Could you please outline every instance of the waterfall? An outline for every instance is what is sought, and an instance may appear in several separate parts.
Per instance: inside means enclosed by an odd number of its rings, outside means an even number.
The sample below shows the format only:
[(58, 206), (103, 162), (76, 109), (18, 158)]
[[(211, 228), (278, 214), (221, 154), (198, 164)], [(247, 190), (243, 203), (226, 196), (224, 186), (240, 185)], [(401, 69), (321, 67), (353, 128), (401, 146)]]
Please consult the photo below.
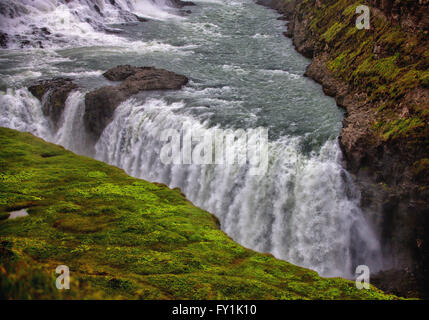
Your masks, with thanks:
[[(183, 132), (184, 123), (196, 130), (217, 130), (188, 116), (173, 112), (183, 106), (179, 103), (168, 105), (161, 99), (150, 99), (141, 105), (132, 99), (119, 106), (112, 121), (104, 131), (96, 146), (96, 158), (124, 169), (131, 175), (149, 180), (168, 184), (171, 188), (179, 187), (191, 201), (219, 217), (223, 230), (235, 240), (247, 247), (264, 252), (271, 252), (277, 257), (315, 270), (326, 276), (352, 277), (352, 268), (364, 261), (371, 265), (373, 271), (380, 267), (378, 242), (359, 208), (359, 196), (349, 176), (340, 164), (341, 152), (336, 141), (328, 140), (319, 153), (306, 156), (299, 151), (300, 137), (286, 137), (270, 142), (268, 148), (269, 165), (264, 175), (250, 175), (248, 166), (239, 164), (229, 165), (163, 164), (160, 160), (160, 154), (163, 144), (160, 139), (162, 130), (171, 129)], [(241, 150), (246, 146), (236, 145)], [(242, 143), (237, 139), (236, 144)]]
[(0, 123), (0, 127), (7, 127), (25, 132), (29, 132), (50, 142), (59, 144), (76, 153), (83, 155), (89, 155), (92, 149), (88, 142), (83, 122), (83, 117), (85, 108), (84, 97), (84, 92), (76, 91), (70, 93), (65, 103), (65, 106), (57, 131), (49, 118), (44, 116), (41, 102), (30, 93), (27, 89), (23, 88), (18, 90), (8, 89), (6, 93), (0, 95)]
[[(215, 214), (220, 220), (222, 229), (236, 241), (247, 247), (263, 252), (270, 252), (278, 258), (318, 271), (322, 275), (352, 278), (355, 266), (364, 262), (374, 270), (381, 269), (380, 250), (377, 238), (359, 207), (359, 194), (347, 172), (341, 167), (341, 152), (337, 142), (333, 140), (328, 140), (318, 153), (306, 155), (301, 152), (299, 146), (301, 138), (285, 136), (275, 141), (270, 141), (268, 147), (268, 167), (263, 175), (250, 175), (247, 164), (164, 164), (160, 159), (161, 150), (164, 144), (160, 138), (163, 130), (174, 129), (186, 136), (186, 127), (211, 132), (215, 130), (226, 131), (175, 111), (185, 106), (180, 102), (168, 104), (163, 100), (151, 98), (140, 104), (136, 99), (127, 100), (116, 109), (113, 120), (105, 129), (95, 146), (95, 158), (124, 169), (130, 175), (151, 181), (165, 183), (172, 188), (179, 187), (191, 202)], [(49, 141), (59, 144), (79, 154), (88, 154), (89, 149), (83, 124), (84, 94), (78, 91), (70, 93), (57, 133), (43, 115), (41, 103), (25, 89), (10, 90), (0, 97), (0, 108), (4, 110), (0, 119), (0, 125), (23, 131), (28, 131)], [(240, 150), (246, 149), (238, 138), (234, 147)], [(250, 136), (257, 134), (254, 129), (248, 129)]]
[[(21, 51), (4, 51), (0, 59), (5, 64), (4, 92), (0, 92), (0, 126), (30, 132), (50, 142), (57, 143), (76, 153), (89, 156), (124, 169), (132, 176), (166, 184), (172, 188), (179, 187), (190, 201), (217, 216), (224, 231), (243, 246), (262, 252), (270, 252), (278, 258), (318, 271), (322, 275), (352, 278), (356, 265), (367, 264), (374, 273), (382, 267), (380, 244), (372, 227), (359, 207), (360, 195), (347, 171), (341, 166), (341, 151), (336, 140), (327, 138), (336, 135), (341, 118), (323, 116), (336, 110), (334, 102), (326, 101), (320, 88), (302, 76), (306, 64), (283, 38), (278, 22), (259, 6), (247, 8), (242, 2), (200, 1), (211, 4), (199, 16), (182, 23), (170, 0), (28, 0), (12, 1), (0, 0), (0, 33), (7, 33), (7, 48), (34, 47), (54, 48), (56, 50), (28, 50), (20, 57)], [(88, 139), (83, 124), (85, 92), (106, 84), (100, 73), (111, 65), (121, 63), (153, 65), (188, 75), (191, 81), (182, 91), (170, 93), (149, 93), (144, 100), (135, 98), (125, 101), (116, 109), (112, 120), (95, 144)], [(253, 175), (249, 163), (219, 164), (168, 164), (160, 160), (166, 142), (161, 140), (162, 132), (173, 129), (184, 137), (194, 130), (222, 138), (238, 127), (244, 130), (251, 141), (258, 138), (257, 121), (260, 126), (277, 132), (267, 143), (268, 162), (263, 174)], [(71, 77), (80, 87), (68, 95), (60, 121), (55, 126), (43, 112), (41, 103), (26, 88), (12, 88), (29, 85), (35, 78), (50, 78), (54, 75)], [(130, 34), (139, 27), (153, 37), (150, 41), (164, 41), (153, 50), (132, 50), (152, 46), (137, 36), (131, 39), (118, 33), (123, 29)], [(169, 23), (138, 24), (125, 24), (122, 29), (112, 24), (138, 21), (137, 16), (163, 20)], [(230, 143), (235, 150), (246, 150), (245, 140), (237, 139)], [(192, 46), (189, 55), (177, 54), (176, 46)], [(317, 135), (318, 139), (303, 151), (303, 145)], [(209, 122), (212, 116), (220, 121)]]
[(7, 35), (8, 43), (8, 48), (15, 49), (22, 47), (49, 48), (81, 46), (90, 45), (103, 45), (108, 44), (120, 46), (127, 44), (126, 39), (116, 36), (121, 30), (109, 26), (110, 24), (137, 21), (139, 17), (146, 17), (152, 19), (164, 19), (177, 17), (171, 3), (165, 0), (75, 0), (71, 1), (61, 0), (22, 0), (16, 1), (0, 0), (0, 33)]
[(57, 144), (59, 144), (72, 151), (79, 154), (86, 155), (90, 155), (91, 146), (89, 145), (83, 122), (83, 118), (85, 109), (84, 96), (83, 92), (76, 91), (69, 94), (65, 104), (65, 108), (61, 119), (61, 123), (58, 130), (55, 134), (52, 140)]
[(41, 104), (38, 99), (33, 96), (27, 89), (20, 89), (16, 90), (12, 89), (8, 89), (5, 94), (0, 92), (0, 110), (2, 111), (0, 114), (0, 126), (14, 129), (25, 132), (29, 132), (48, 141), (52, 141), (52, 130), (48, 119), (45, 118), (43, 114)]

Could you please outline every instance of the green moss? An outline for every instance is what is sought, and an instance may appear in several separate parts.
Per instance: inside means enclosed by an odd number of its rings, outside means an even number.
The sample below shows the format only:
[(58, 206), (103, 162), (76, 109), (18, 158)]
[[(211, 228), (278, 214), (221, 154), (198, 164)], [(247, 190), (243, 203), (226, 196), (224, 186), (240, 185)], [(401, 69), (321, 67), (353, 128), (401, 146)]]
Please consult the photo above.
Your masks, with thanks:
[[(314, 0), (298, 1), (296, 12), (297, 21), (310, 21), (305, 27), (303, 38), (310, 40), (309, 45), (316, 41), (315, 48), (319, 58), (326, 59), (327, 67), (338, 81), (347, 85), (352, 95), (361, 98), (363, 111), (369, 123), (375, 123), (374, 128), (368, 127), (373, 141), (382, 140), (388, 144), (401, 138), (401, 150), (425, 157), (429, 146), (428, 134), (429, 104), (427, 100), (429, 83), (429, 39), (425, 31), (410, 32), (394, 21), (371, 9), (370, 22), (370, 29), (357, 29), (355, 24), (358, 16), (355, 11), (357, 5), (366, 5), (372, 8), (370, 1), (338, 0), (327, 0), (322, 2)], [(406, 0), (401, 5), (411, 5), (412, 1)]]
[[(392, 87), (390, 91), (386, 91), (380, 96), (394, 102), (403, 97), (404, 93), (419, 86), (428, 87), (428, 67), (427, 50), (421, 50), (428, 46), (428, 38), (423, 34), (415, 34), (407, 33), (398, 26), (391, 23), (378, 15), (371, 14), (371, 30), (358, 30), (355, 25), (357, 16), (355, 10), (358, 5), (369, 5), (368, 1), (359, 2), (350, 0), (332, 1), (334, 0), (325, 1), (321, 7), (316, 5), (315, 0), (310, 0), (299, 3), (299, 9), (300, 15), (311, 16), (310, 28), (312, 32), (312, 36), (323, 40), (329, 44), (327, 51), (329, 57), (328, 66), (336, 76), (348, 82), (351, 87), (367, 93), (376, 100), (381, 100), (375, 91), (381, 85)], [(376, 45), (381, 51), (381, 56), (376, 56), (374, 52)], [(409, 76), (414, 73), (419, 73), (417, 80)]]
[(420, 80), (422, 87), (427, 88), (429, 88), (429, 70), (427, 70), (420, 73)]
[(345, 28), (345, 25), (339, 22), (335, 22), (326, 32), (321, 35), (321, 38), (325, 40), (328, 44), (329, 43), (334, 40), (337, 35)]
[[(194, 299), (395, 299), (374, 288), (370, 290), (357, 290), (353, 282), (342, 279), (327, 279), (319, 277), (314, 271), (298, 267), (269, 255), (256, 253), (237, 244), (218, 228), (218, 220), (212, 215), (192, 205), (178, 189), (172, 190), (162, 184), (154, 184), (127, 176), (122, 170), (88, 158), (79, 156), (26, 133), (0, 128), (0, 161), (2, 182), (0, 186), (0, 213), (15, 207), (28, 208), (29, 215), (24, 219), (0, 220), (0, 298), (9, 299)], [(70, 290), (58, 291), (55, 287), (55, 270), (58, 265), (68, 265), (71, 274)], [(47, 153), (56, 155), (52, 157), (43, 157)]]
[(376, 129), (380, 130), (384, 140), (395, 139), (409, 134), (413, 131), (419, 128), (424, 128), (425, 124), (423, 120), (419, 118), (408, 118), (406, 119), (399, 119), (391, 121), (384, 123), (379, 123), (376, 125)]
[(398, 59), (398, 55), (385, 58), (376, 60), (371, 56), (363, 61), (361, 63), (352, 74), (351, 77), (355, 85), (364, 85), (366, 81), (366, 88), (377, 89), (380, 85), (385, 84), (391, 83), (395, 79), (396, 79), (401, 70), (396, 64), (396, 60)]
[(357, 7), (361, 4), (357, 3), (356, 3), (351, 5), (350, 5), (344, 9), (343, 14), (345, 16), (352, 17), (350, 16), (355, 16)]
[(387, 32), (385, 32), (381, 34), (379, 41), (381, 45), (387, 48), (389, 48), (389, 50), (393, 51), (397, 49), (404, 44), (407, 40), (407, 35), (398, 27), (393, 27)]
[(92, 171), (88, 173), (88, 177), (95, 178), (102, 178), (107, 176), (105, 172), (97, 171)]
[(342, 72), (347, 66), (345, 62), (349, 53), (350, 52), (343, 52), (333, 60), (328, 63), (328, 65), (331, 71), (336, 72)]

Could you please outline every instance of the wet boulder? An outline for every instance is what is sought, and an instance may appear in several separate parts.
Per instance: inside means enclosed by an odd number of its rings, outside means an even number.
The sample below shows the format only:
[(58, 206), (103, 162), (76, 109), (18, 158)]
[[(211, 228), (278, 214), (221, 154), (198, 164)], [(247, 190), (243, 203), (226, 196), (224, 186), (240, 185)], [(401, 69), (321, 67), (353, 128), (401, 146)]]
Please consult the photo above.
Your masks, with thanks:
[(3, 48), (7, 48), (8, 37), (9, 36), (5, 33), (0, 32), (0, 47)]
[(150, 90), (177, 90), (188, 83), (188, 78), (167, 70), (150, 67), (136, 67), (128, 65), (121, 65), (108, 70), (103, 76), (109, 80), (119, 82), (121, 84), (102, 87), (87, 93), (85, 97), (85, 106), (84, 123), (87, 130), (96, 140), (100, 136), (102, 132), (111, 120), (115, 110), (123, 101), (140, 92)]
[(66, 101), (71, 91), (75, 90), (77, 86), (71, 79), (67, 78), (55, 78), (50, 80), (43, 80), (39, 81), (33, 85), (31, 85), (28, 89), (33, 95), (41, 101), (42, 105), (42, 109), (45, 116), (49, 116), (56, 127), (64, 110)]
[(149, 20), (138, 15), (134, 14), (134, 17), (140, 22), (148, 22)]
[(117, 106), (123, 101), (127, 99), (127, 96), (121, 91), (119, 87), (110, 86), (106, 86), (87, 93), (85, 97), (85, 104), (84, 123), (87, 131), (92, 134), (92, 135), (96, 141), (110, 121)]
[[(167, 70), (154, 68), (155, 67), (134, 67), (126, 66), (125, 70), (120, 71), (122, 66), (120, 66), (107, 71), (104, 76), (108, 79), (117, 79), (116, 81), (120, 81), (117, 77), (119, 76), (123, 81), (120, 86), (120, 90), (130, 95), (146, 90), (175, 90), (180, 89), (183, 85), (187, 84), (188, 80), (186, 77)], [(116, 73), (116, 78), (112, 76)]]
[(121, 65), (110, 69), (103, 74), (103, 76), (107, 79), (111, 81), (122, 81), (135, 74), (138, 68), (130, 65)]
[(190, 1), (173, 0), (170, 0), (171, 3), (175, 6), (179, 8), (182, 8), (186, 6), (195, 6), (196, 4)]

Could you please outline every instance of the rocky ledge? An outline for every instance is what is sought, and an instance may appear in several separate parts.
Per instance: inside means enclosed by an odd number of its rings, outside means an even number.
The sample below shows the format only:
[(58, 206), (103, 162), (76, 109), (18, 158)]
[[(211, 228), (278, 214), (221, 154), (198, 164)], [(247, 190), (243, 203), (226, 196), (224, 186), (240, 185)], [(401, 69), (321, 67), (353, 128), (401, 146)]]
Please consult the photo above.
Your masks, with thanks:
[[(382, 0), (356, 2), (351, 0), (334, 1), (306, 0), (257, 0), (262, 4), (278, 10), (287, 19), (288, 31), (284, 34), (291, 38), (298, 52), (313, 59), (305, 74), (322, 84), (325, 94), (335, 97), (337, 104), (346, 110), (340, 142), (346, 161), (345, 166), (355, 175), (362, 192), (362, 206), (380, 232), (384, 255), (391, 269), (374, 276), (380, 288), (406, 296), (429, 297), (429, 182), (429, 20), (427, 14), (429, 10), (429, 1), (421, 0), (417, 2)], [(370, 30), (356, 28), (356, 9), (358, 5), (370, 6)], [(400, 276), (402, 280), (390, 285), (392, 277)]]
[(173, 5), (177, 7), (182, 8), (186, 6), (195, 6), (196, 4), (190, 1), (173, 0), (170, 0)]
[[(188, 83), (188, 78), (166, 70), (152, 67), (136, 67), (128, 65), (121, 65), (108, 70), (102, 75), (107, 79), (117, 83), (99, 88), (89, 92), (85, 96), (85, 103), (84, 124), (87, 131), (92, 137), (96, 141), (111, 120), (115, 110), (120, 104), (132, 96), (141, 92), (151, 90), (177, 90)], [(43, 113), (51, 119), (54, 126), (58, 127), (61, 116), (64, 110), (67, 98), (71, 91), (79, 88), (71, 79), (65, 78), (55, 78), (50, 80), (41, 80), (27, 88), (37, 98), (41, 101), (42, 105)]]
[(39, 81), (33, 85), (28, 88), (31, 93), (42, 102), (42, 109), (45, 116), (49, 116), (56, 127), (65, 108), (65, 103), (70, 92), (77, 89), (77, 85), (69, 78), (55, 78), (51, 80), (43, 80)]
[(111, 69), (103, 74), (108, 80), (115, 81), (122, 81), (119, 85), (106, 86), (87, 93), (85, 97), (85, 106), (84, 123), (87, 130), (90, 133), (97, 139), (110, 121), (116, 108), (121, 103), (137, 93), (148, 90), (176, 90), (187, 84), (188, 78), (163, 69), (159, 69), (152, 67), (135, 67), (128, 65), (123, 65)]

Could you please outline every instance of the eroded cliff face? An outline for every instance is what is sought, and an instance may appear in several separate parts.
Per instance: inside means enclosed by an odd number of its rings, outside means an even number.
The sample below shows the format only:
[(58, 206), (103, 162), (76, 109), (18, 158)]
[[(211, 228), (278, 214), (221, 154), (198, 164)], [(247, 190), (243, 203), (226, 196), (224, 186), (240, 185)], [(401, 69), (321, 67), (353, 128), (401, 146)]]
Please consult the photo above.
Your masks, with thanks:
[[(407, 296), (427, 296), (429, 289), (429, 201), (429, 4), (428, 0), (413, 1), (391, 0), (364, 1), (342, 0), (338, 1), (302, 0), (260, 0), (261, 4), (268, 5), (284, 13), (289, 20), (286, 35), (292, 37), (296, 49), (304, 55), (313, 59), (305, 74), (322, 84), (326, 94), (335, 97), (338, 105), (346, 109), (340, 141), (346, 160), (345, 165), (356, 177), (362, 191), (362, 207), (374, 215), (368, 215), (379, 228), (388, 271), (375, 276), (374, 280), (381, 288)], [(357, 15), (356, 8), (360, 5), (367, 5), (370, 9), (370, 29), (357, 29), (356, 24)], [(401, 281), (392, 281), (399, 277)]]

